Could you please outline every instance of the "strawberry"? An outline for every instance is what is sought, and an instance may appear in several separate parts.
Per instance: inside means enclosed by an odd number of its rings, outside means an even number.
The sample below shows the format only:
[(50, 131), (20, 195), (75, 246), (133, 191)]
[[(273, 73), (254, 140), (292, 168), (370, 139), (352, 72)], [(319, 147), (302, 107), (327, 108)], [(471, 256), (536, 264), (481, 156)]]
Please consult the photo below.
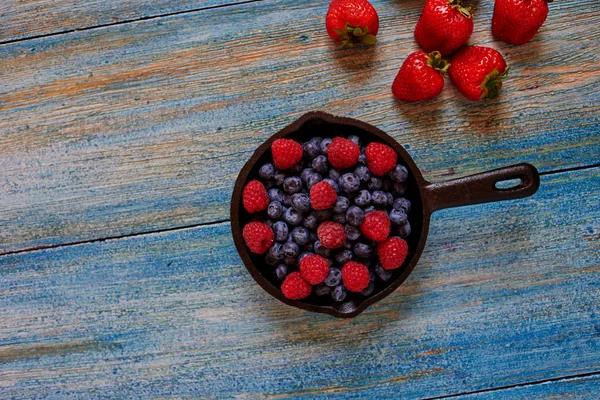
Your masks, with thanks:
[(443, 74), (447, 71), (449, 65), (441, 56), (440, 52), (433, 52), (429, 54), (421, 51), (417, 51), (409, 55), (402, 65), (392, 85), (392, 92), (397, 99), (408, 102), (413, 102), (427, 100), (437, 96), (442, 90), (444, 86)]
[(330, 4), (326, 17), (326, 28), (330, 37), (336, 41), (341, 42), (342, 47), (346, 46), (351, 47), (356, 43), (373, 44), (376, 42), (376, 37), (379, 27), (379, 18), (377, 13), (373, 6), (366, 0), (333, 0)]
[(496, 0), (492, 20), (492, 32), (494, 36), (506, 43), (515, 45), (524, 44), (530, 41), (537, 32), (547, 18), (548, 12), (548, 3), (553, 0)]
[(471, 11), (471, 7), (465, 7), (461, 0), (427, 0), (423, 11), (415, 29), (414, 35), (417, 42), (426, 52), (438, 51), (443, 55), (448, 55), (453, 53), (465, 44), (473, 32), (473, 23)]
[(493, 98), (497, 96), (502, 86), (502, 80), (507, 77), (509, 68), (501, 54), (494, 49), (488, 47), (476, 46), (466, 46), (453, 57), (448, 72), (452, 81), (459, 91), (468, 98), (472, 100), (479, 100), (485, 98)]

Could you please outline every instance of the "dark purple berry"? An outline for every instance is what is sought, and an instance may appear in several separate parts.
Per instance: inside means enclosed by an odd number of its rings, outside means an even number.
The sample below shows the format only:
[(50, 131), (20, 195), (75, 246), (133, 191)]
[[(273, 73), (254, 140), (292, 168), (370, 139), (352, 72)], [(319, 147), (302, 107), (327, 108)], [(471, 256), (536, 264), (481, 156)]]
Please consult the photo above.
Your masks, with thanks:
[(322, 180), (330, 184), (330, 185), (336, 193), (339, 193), (339, 187), (336, 181), (333, 180), (329, 178), (326, 178)]
[(283, 217), (283, 221), (291, 225), (296, 226), (301, 224), (303, 220), (303, 217), (301, 213), (297, 211), (293, 208), (289, 208), (284, 212)]
[(404, 224), (407, 220), (407, 215), (404, 209), (393, 209), (389, 211), (389, 216), (391, 224), (396, 225), (400, 225)]
[(265, 257), (265, 263), (270, 266), (275, 266), (279, 264), (279, 260), (276, 259), (270, 256), (267, 251), (267, 253)]
[(315, 254), (309, 251), (305, 251), (300, 254), (297, 260), (298, 264), (302, 261), (303, 258), (309, 255)]
[(360, 184), (360, 180), (355, 174), (351, 173), (346, 173), (341, 176), (338, 181), (341, 190), (347, 193), (351, 193), (356, 192), (359, 188)]
[(275, 242), (268, 250), (266, 254), (270, 257), (277, 260), (282, 260), (284, 256), (283, 247), (280, 243)]
[(371, 202), (371, 193), (367, 190), (361, 190), (356, 196), (354, 200), (354, 203), (359, 207), (363, 208), (369, 206)]
[(311, 168), (307, 168), (303, 169), (300, 175), (301, 180), (305, 183), (307, 182), (308, 177), (314, 173), (315, 171)]
[(354, 246), (354, 253), (360, 258), (368, 258), (372, 256), (373, 250), (372, 246), (369, 245), (365, 243), (356, 243)]
[(346, 288), (342, 285), (339, 285), (334, 288), (333, 289), (331, 293), (331, 297), (334, 301), (339, 302), (343, 301), (346, 297), (347, 296), (347, 292)]
[(275, 240), (279, 241), (283, 241), (287, 240), (289, 230), (287, 224), (283, 221), (278, 221), (274, 223), (272, 227), (275, 239)]
[(266, 225), (272, 228), (273, 224), (277, 221), (270, 219), (268, 219), (264, 221)]
[(325, 284), (326, 285), (330, 287), (334, 287), (340, 284), (342, 279), (342, 274), (340, 269), (336, 267), (331, 267), (329, 271), (328, 275), (324, 282)]
[(306, 186), (309, 189), (314, 185), (322, 180), (322, 178), (320, 174), (316, 173), (313, 172), (307, 179)]
[(408, 220), (404, 224), (399, 226), (397, 230), (398, 235), (403, 238), (407, 238), (411, 233), (411, 226)]
[(287, 275), (288, 273), (288, 268), (287, 266), (283, 264), (279, 264), (275, 269), (274, 273), (277, 280), (282, 282)]
[(271, 180), (268, 180), (264, 182), (264, 185), (267, 190), (271, 189), (271, 188), (275, 187), (275, 183)]
[(329, 295), (331, 290), (331, 288), (322, 283), (321, 284), (315, 285), (313, 288), (313, 290), (314, 294), (320, 297), (322, 296)]
[(356, 226), (360, 226), (360, 225), (363, 221), (365, 213), (362, 209), (356, 206), (350, 206), (347, 211), (346, 213), (346, 217), (349, 224)]
[(352, 260), (353, 252), (347, 249), (342, 251), (341, 251), (336, 254), (335, 257), (336, 262), (341, 265), (345, 264), (347, 262)]
[(292, 241), (287, 241), (283, 246), (283, 251), (284, 257), (290, 258), (292, 259), (296, 258), (299, 254), (300, 250), (298, 244)]
[(396, 196), (396, 197), (405, 195), (406, 191), (406, 183), (394, 182), (391, 190), (393, 195)]
[(314, 244), (314, 252), (326, 258), (330, 257), (331, 253), (331, 249), (329, 249), (322, 245), (320, 241), (318, 239)]
[(291, 196), (291, 207), (295, 210), (300, 213), (304, 213), (309, 211), (311, 206), (310, 202), (309, 195), (302, 193), (296, 193)]
[(323, 221), (330, 220), (332, 215), (330, 208), (325, 210), (319, 210), (315, 211), (315, 214), (317, 218), (319, 221)]
[(263, 180), (269, 180), (273, 178), (275, 171), (273, 164), (269, 163), (267, 163), (260, 167), (260, 168), (258, 172), (259, 177)]
[(299, 163), (295, 165), (290, 169), (290, 173), (291, 172), (295, 174), (299, 174), (302, 170), (304, 168), (302, 164), (303, 163)]
[(287, 193), (291, 195), (300, 192), (302, 188), (302, 183), (301, 179), (297, 176), (290, 176), (292, 177), (287, 177), (284, 181), (283, 186), (283, 190)]
[(380, 190), (383, 186), (383, 180), (379, 177), (372, 176), (369, 180), (368, 183), (368, 189), (372, 191), (376, 190)]
[(284, 197), (284, 195), (282, 191), (276, 188), (273, 188), (268, 190), (268, 195), (271, 202), (277, 201), (281, 203), (283, 203)]
[(394, 200), (394, 196), (390, 193), (388, 192), (386, 193), (387, 197), (387, 204), (385, 204), (389, 207), (392, 207)]
[(284, 257), (284, 259), (283, 260), (286, 265), (291, 266), (295, 266), (297, 264), (297, 260), (296, 258)]
[(350, 202), (347, 197), (342, 196), (338, 196), (335, 204), (331, 210), (335, 213), (342, 213), (346, 212), (350, 204)]
[(279, 219), (283, 213), (283, 209), (282, 204), (278, 201), (272, 201), (268, 206), (267, 210), (267, 214), (270, 218), (275, 219)]
[[(291, 237), (294, 242), (302, 246), (307, 244), (310, 240), (310, 234), (308, 230), (304, 227), (295, 227), (291, 233)], [(306, 217), (304, 223), (305, 225), (306, 223)]]
[(332, 179), (337, 182), (339, 179), (341, 175), (339, 171), (333, 168), (329, 170), (328, 176), (331, 180)]
[(375, 211), (377, 210), (375, 206), (372, 205), (364, 209), (364, 213), (365, 215)]
[(371, 179), (372, 175), (370, 171), (367, 166), (363, 165), (358, 165), (353, 173), (360, 179), (361, 183), (367, 183)]
[(386, 206), (388, 201), (387, 195), (386, 193), (382, 191), (377, 190), (372, 193), (371, 197), (371, 201), (373, 205), (377, 206), (382, 207)]
[(373, 292), (375, 287), (375, 283), (372, 281), (370, 281), (368, 286), (361, 292), (359, 293), (363, 296), (370, 296)]
[(385, 282), (389, 281), (392, 276), (392, 272), (385, 269), (384, 269), (380, 263), (378, 263), (375, 268), (375, 271), (377, 276), (381, 281)]
[(316, 229), (318, 226), (319, 222), (315, 214), (313, 213), (310, 214), (304, 218), (303, 224), (306, 228), (311, 229)]
[(358, 145), (360, 148), (361, 144), (361, 141), (359, 137), (355, 135), (349, 135), (347, 139)]
[(358, 240), (361, 235), (361, 233), (358, 227), (348, 224), (347, 224), (343, 227), (345, 227), (346, 236), (348, 240), (353, 241)]
[(318, 155), (320, 151), (320, 149), (319, 145), (311, 140), (312, 141), (305, 142), (302, 147), (303, 147), (303, 155), (309, 159), (312, 159)]
[(277, 171), (276, 173), (275, 171), (273, 178), (276, 184), (276, 185), (281, 186), (288, 175), (285, 173), (281, 171)]
[(345, 213), (341, 213), (337, 214), (334, 214), (331, 219), (334, 222), (338, 223), (343, 224), (347, 222)]
[(325, 173), (328, 169), (328, 163), (327, 158), (323, 155), (319, 155), (313, 159), (311, 166), (314, 171), (320, 173)]
[(325, 155), (327, 154), (327, 150), (332, 141), (332, 138), (325, 138), (321, 141), (320, 146), (320, 148), (321, 154)]
[(407, 213), (410, 212), (411, 207), (411, 203), (408, 199), (404, 198), (400, 197), (402, 198), (398, 198), (394, 201), (393, 208), (396, 209), (404, 209)]
[(391, 171), (388, 174), (390, 178), (397, 182), (404, 182), (406, 181), (408, 177), (408, 173), (407, 169), (403, 165), (397, 164), (395, 168)]

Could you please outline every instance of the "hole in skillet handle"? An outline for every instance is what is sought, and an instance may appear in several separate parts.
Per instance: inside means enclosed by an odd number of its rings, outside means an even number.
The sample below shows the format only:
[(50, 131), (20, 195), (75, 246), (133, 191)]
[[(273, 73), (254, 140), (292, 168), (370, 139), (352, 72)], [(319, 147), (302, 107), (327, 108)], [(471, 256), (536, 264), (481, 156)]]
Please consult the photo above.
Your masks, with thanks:
[[(267, 292), (282, 302), (295, 307), (315, 312), (324, 313), (341, 318), (349, 318), (357, 316), (369, 306), (393, 292), (409, 275), (422, 253), (429, 225), (429, 214), (424, 208), (420, 190), (426, 183), (417, 167), (404, 148), (397, 143), (394, 139), (378, 129), (363, 122), (349, 118), (339, 117), (321, 112), (312, 112), (306, 114), (265, 141), (255, 152), (241, 170), (234, 188), (231, 205), (231, 226), (234, 242), (244, 264), (257, 283)], [(409, 255), (401, 267), (392, 271), (392, 278), (386, 283), (376, 280), (375, 290), (368, 297), (357, 294), (349, 294), (345, 301), (336, 303), (327, 296), (318, 298), (314, 293), (302, 301), (291, 300), (284, 297), (280, 290), (281, 283), (276, 280), (273, 273), (274, 267), (268, 266), (264, 261), (264, 255), (251, 254), (246, 247), (241, 234), (243, 226), (254, 218), (243, 209), (241, 202), (241, 193), (246, 183), (257, 176), (259, 167), (267, 162), (272, 162), (270, 150), (271, 144), (274, 140), (284, 137), (304, 142), (314, 136), (327, 137), (344, 136), (357, 135), (363, 143), (378, 142), (390, 145), (398, 154), (400, 163), (406, 166), (409, 172), (405, 197), (412, 203), (409, 219), (412, 229), (411, 234), (406, 238), (409, 248)]]
[(511, 190), (516, 189), (523, 186), (524, 184), (522, 178), (518, 177), (516, 178), (512, 178), (497, 182), (494, 185), (496, 189), (501, 191), (504, 190)]

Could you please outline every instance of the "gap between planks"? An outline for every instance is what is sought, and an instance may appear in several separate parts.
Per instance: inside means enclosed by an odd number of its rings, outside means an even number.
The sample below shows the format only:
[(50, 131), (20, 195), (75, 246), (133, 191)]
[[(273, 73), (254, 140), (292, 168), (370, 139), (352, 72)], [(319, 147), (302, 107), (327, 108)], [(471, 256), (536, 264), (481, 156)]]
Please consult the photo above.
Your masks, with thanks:
[[(95, 238), (78, 241), (43, 246), (39, 246), (5, 252), (0, 252), (0, 256), (24, 253), (48, 249), (59, 248), (76, 245), (108, 241), (159, 233), (170, 232), (179, 230), (190, 229), (206, 226), (215, 225), (229, 222), (229, 219), (222, 219), (209, 222), (179, 226), (167, 228), (131, 233), (100, 238)], [(540, 176), (544, 176), (588, 169), (600, 168), (600, 163), (590, 165), (540, 172)], [(264, 1), (262, 0), (252, 0), (255, 1)]]
[(188, 10), (176, 11), (168, 13), (162, 14), (144, 16), (111, 23), (100, 24), (82, 28), (71, 29), (39, 35), (34, 35), (22, 38), (0, 41), (0, 46), (37, 39), (62, 35), (75, 32), (88, 31), (108, 27), (122, 25), (135, 22), (144, 21), (173, 16), (204, 11), (214, 9), (260, 2), (265, 0), (243, 0), (238, 2), (226, 4), (221, 4), (210, 6), (196, 8)]
[(435, 400), (456, 398), (464, 396), (489, 393), (504, 390), (522, 387), (532, 386), (551, 383), (571, 380), (581, 378), (598, 376), (600, 379), (600, 371), (594, 371), (592, 372), (584, 373), (541, 380), (526, 382), (503, 386), (460, 393), (433, 397), (422, 398), (421, 400)]

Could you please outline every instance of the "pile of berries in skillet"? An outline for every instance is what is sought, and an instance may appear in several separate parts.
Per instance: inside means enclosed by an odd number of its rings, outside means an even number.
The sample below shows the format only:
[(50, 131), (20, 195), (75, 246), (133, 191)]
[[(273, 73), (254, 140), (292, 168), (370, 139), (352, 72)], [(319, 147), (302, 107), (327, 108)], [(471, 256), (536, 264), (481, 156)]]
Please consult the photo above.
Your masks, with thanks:
[(256, 175), (243, 188), (242, 201), (244, 209), (252, 215), (252, 220), (243, 227), (242, 236), (247, 247), (253, 253), (263, 255), (267, 273), (279, 284), (285, 297), (296, 300), (304, 299), (312, 295), (340, 302), (352, 296), (369, 296), (375, 289), (376, 281), (389, 282), (394, 269), (401, 268), (407, 256), (408, 246), (404, 239), (412, 233), (409, 218), (411, 203), (405, 196), (408, 171), (398, 160), (396, 152), (389, 146), (376, 142), (362, 144), (357, 136), (326, 138), (315, 137), (303, 143), (288, 139), (276, 139), (271, 146), (272, 163), (261, 165)]

